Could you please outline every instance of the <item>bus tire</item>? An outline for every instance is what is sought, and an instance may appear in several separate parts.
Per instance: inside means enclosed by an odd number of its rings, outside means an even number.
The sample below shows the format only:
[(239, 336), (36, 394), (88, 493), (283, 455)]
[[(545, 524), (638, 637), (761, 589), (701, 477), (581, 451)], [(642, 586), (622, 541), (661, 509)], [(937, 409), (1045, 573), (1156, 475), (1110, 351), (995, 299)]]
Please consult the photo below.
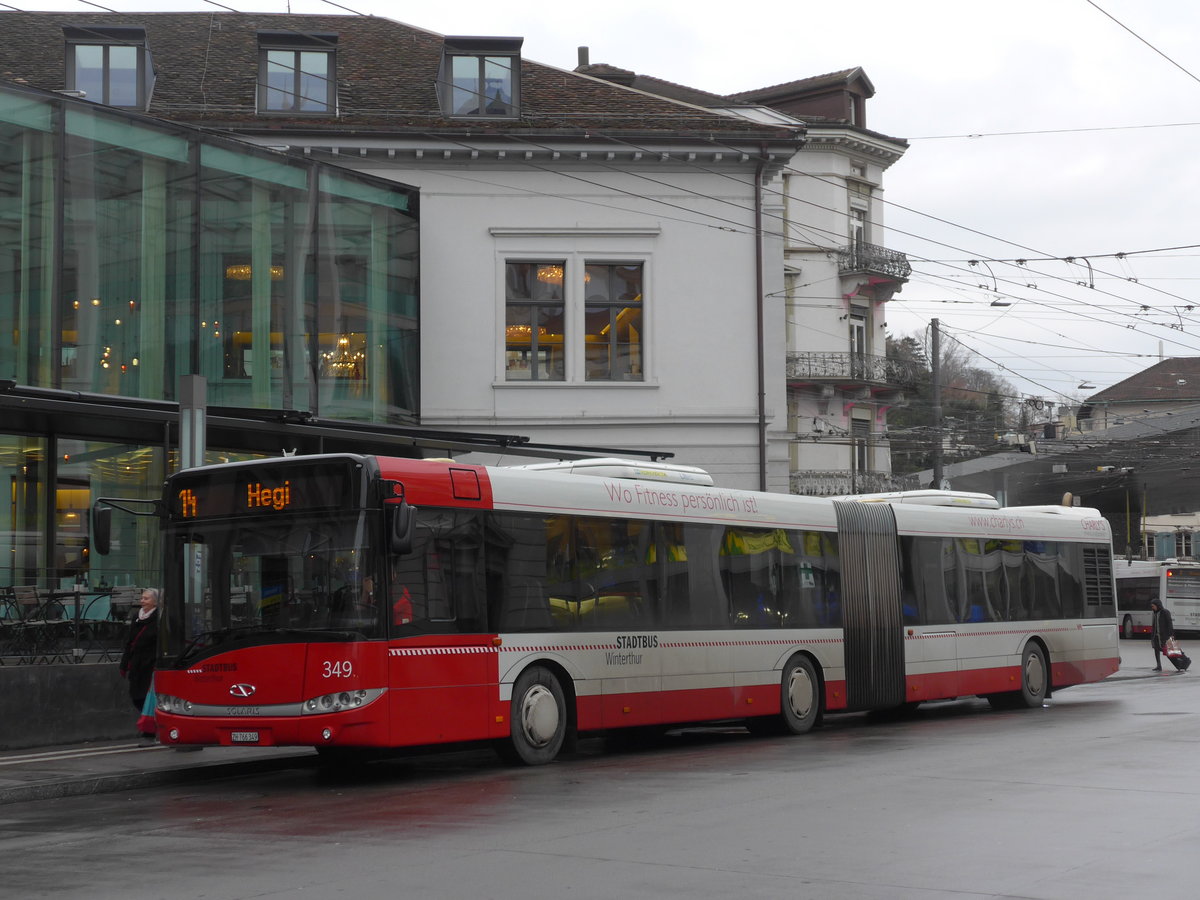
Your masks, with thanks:
[(1133, 638), (1134, 634), (1132, 616), (1126, 615), (1123, 619), (1121, 627), (1121, 637), (1128, 640)]
[(1021, 668), (1021, 688), (1017, 705), (1029, 708), (1040, 708), (1047, 696), (1050, 679), (1050, 672), (1047, 658), (1041, 646), (1034, 641), (1030, 641), (1023, 650)]
[(992, 709), (1001, 710), (1041, 707), (1048, 694), (1049, 680), (1049, 668), (1044, 650), (1038, 643), (1031, 641), (1026, 645), (1022, 654), (1021, 668), (1021, 686), (1020, 690), (985, 695)]
[(567, 732), (567, 710), (563, 688), (553, 673), (543, 666), (532, 666), (521, 673), (514, 684), (510, 710), (510, 738), (501, 748), (501, 755), (509, 762), (526, 765), (544, 765), (554, 760), (562, 748)]
[(811, 730), (818, 721), (821, 710), (821, 695), (820, 680), (812, 661), (801, 653), (790, 658), (783, 668), (781, 684), (781, 723), (786, 732), (794, 734), (804, 734)]

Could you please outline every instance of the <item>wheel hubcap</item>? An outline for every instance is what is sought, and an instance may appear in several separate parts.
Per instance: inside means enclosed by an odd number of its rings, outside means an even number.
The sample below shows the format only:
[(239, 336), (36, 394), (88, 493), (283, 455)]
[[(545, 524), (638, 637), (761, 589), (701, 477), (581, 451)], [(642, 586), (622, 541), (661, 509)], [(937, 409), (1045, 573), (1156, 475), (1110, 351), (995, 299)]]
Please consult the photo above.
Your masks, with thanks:
[(558, 705), (552, 692), (546, 686), (538, 684), (533, 686), (523, 697), (521, 705), (521, 721), (523, 733), (531, 744), (537, 747), (543, 747), (550, 743), (558, 729), (559, 719)]
[(791, 672), (788, 684), (788, 700), (791, 711), (798, 719), (805, 719), (811, 711), (813, 698), (812, 681), (806, 669), (796, 668)]
[(1045, 683), (1045, 673), (1039, 657), (1035, 655), (1031, 655), (1027, 663), (1025, 677), (1027, 687), (1031, 695), (1038, 696), (1042, 694)]

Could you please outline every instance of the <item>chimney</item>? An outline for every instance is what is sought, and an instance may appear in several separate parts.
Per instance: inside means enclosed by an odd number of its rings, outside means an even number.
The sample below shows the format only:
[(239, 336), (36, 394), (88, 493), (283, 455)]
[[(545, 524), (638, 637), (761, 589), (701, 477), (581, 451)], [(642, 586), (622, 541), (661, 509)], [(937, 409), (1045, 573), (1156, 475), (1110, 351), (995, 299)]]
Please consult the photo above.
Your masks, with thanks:
[(580, 46), (578, 49), (578, 66), (581, 68), (585, 67), (589, 65), (589, 48), (586, 46)]

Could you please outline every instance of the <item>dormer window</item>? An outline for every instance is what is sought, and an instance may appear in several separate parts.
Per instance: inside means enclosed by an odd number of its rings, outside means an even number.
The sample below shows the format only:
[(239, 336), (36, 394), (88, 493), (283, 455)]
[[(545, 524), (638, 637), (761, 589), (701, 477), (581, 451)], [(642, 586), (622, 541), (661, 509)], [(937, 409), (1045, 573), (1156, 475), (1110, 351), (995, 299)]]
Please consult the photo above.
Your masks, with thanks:
[(444, 113), (457, 117), (515, 117), (519, 115), (520, 69), (520, 50), (523, 38), (469, 37), (446, 37), (439, 94)]
[(337, 34), (279, 32), (260, 31), (258, 35), (260, 52), (259, 71), (258, 107), (259, 113), (302, 114), (336, 114), (336, 58)]
[(89, 101), (111, 106), (134, 109), (145, 109), (149, 98), (152, 76), (144, 28), (134, 27), (66, 26), (63, 32), (67, 42), (66, 63), (66, 89)]

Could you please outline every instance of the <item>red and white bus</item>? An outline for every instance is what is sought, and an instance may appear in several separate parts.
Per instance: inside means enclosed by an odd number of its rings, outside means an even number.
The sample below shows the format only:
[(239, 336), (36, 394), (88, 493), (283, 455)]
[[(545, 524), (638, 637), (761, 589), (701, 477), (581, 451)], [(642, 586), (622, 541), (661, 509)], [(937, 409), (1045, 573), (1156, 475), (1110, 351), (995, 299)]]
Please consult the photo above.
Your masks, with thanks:
[(1151, 633), (1153, 615), (1149, 606), (1150, 602), (1156, 600), (1172, 613), (1173, 628), (1178, 631), (1200, 631), (1200, 563), (1175, 560), (1117, 560), (1113, 563), (1116, 580), (1118, 617), (1122, 637), (1128, 638)]
[(159, 739), (168, 745), (309, 745), (337, 758), (349, 748), (394, 748), (490, 740), (514, 762), (547, 763), (582, 733), (736, 720), (754, 729), (804, 733), (828, 713), (899, 707), (935, 699), (982, 695), (998, 706), (1040, 706), (1052, 690), (1104, 678), (1119, 664), (1109, 528), (1096, 510), (1062, 507), (1000, 509), (990, 496), (926, 492), (835, 500), (720, 489), (701, 470), (612, 460), (495, 469), (443, 461), (323, 454), (187, 469), (168, 480), (164, 501), (166, 558), (161, 651), (156, 677)]

